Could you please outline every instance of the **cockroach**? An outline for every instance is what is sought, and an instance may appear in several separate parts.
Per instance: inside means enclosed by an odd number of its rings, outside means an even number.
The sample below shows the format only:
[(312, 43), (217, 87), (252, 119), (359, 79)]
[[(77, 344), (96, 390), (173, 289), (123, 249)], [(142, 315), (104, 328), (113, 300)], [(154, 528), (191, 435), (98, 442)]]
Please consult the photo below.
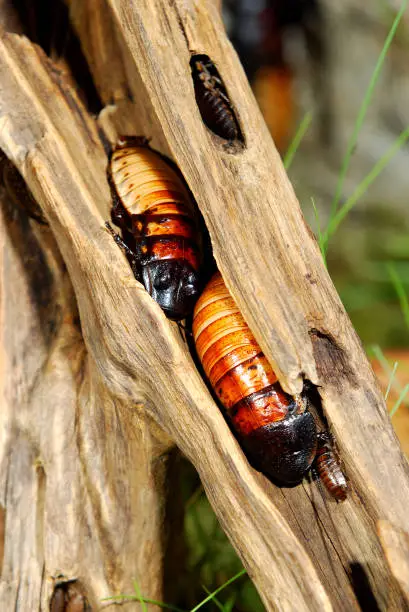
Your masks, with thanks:
[(329, 432), (319, 432), (317, 435), (317, 450), (313, 466), (318, 476), (331, 496), (338, 501), (342, 501), (346, 499), (348, 491), (348, 484), (340, 466), (340, 462), (330, 436)]
[[(254, 466), (274, 480), (284, 484), (297, 484), (315, 460), (319, 438), (315, 420), (309, 409), (309, 402), (303, 394), (293, 397), (283, 391), (274, 372), (228, 291), (218, 271), (208, 283), (196, 304), (193, 316), (193, 336), (199, 360), (239, 439)], [(323, 463), (317, 465), (325, 485), (329, 482), (326, 477), (331, 469), (335, 475), (335, 465), (327, 463), (327, 472)], [(338, 489), (328, 487), (329, 492), (337, 499), (342, 499), (336, 493)]]
[(50, 612), (90, 612), (90, 607), (86, 598), (78, 589), (75, 581), (68, 581), (70, 582), (57, 584), (53, 592), (50, 603)]
[(107, 225), (119, 246), (125, 250), (136, 278), (141, 281), (151, 296), (161, 307), (170, 319), (178, 321), (191, 314), (200, 290), (200, 276), (202, 259), (200, 234), (192, 201), (186, 187), (176, 172), (164, 158), (149, 147), (147, 140), (141, 137), (127, 137), (120, 140), (111, 157), (108, 169), (108, 176), (113, 197), (112, 221), (122, 229), (122, 238), (114, 233), (113, 229)]
[(231, 141), (242, 139), (239, 127), (225, 89), (215, 66), (207, 56), (204, 56), (205, 60), (193, 58), (191, 63), (196, 101), (203, 120), (209, 129), (219, 136), (226, 140)]

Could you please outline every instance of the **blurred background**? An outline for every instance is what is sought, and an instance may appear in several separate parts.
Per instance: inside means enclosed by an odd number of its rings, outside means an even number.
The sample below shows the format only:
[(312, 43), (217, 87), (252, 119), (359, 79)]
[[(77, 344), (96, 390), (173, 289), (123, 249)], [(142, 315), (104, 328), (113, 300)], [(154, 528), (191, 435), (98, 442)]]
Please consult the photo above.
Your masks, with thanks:
[[(284, 160), (306, 218), (321, 243), (332, 279), (372, 362), (385, 394), (395, 429), (407, 454), (409, 450), (409, 405), (406, 395), (409, 378), (409, 247), (409, 11), (405, 11), (398, 25), (396, 19), (402, 2), (384, 0), (362, 3), (351, 0), (223, 0), (223, 16), (228, 34), (239, 55), (276, 145)], [(240, 571), (241, 565), (220, 528), (191, 467), (186, 464), (183, 476), (189, 583), (185, 594), (192, 605), (205, 597), (201, 585), (212, 591)], [(264, 609), (251, 582), (243, 575), (218, 595), (220, 601), (211, 603), (204, 609), (255, 612)], [(347, 212), (339, 224), (333, 220), (341, 209)], [(325, 242), (325, 230), (332, 222), (333, 229)], [(390, 46), (384, 47), (389, 34)], [(377, 64), (380, 72), (373, 76)]]

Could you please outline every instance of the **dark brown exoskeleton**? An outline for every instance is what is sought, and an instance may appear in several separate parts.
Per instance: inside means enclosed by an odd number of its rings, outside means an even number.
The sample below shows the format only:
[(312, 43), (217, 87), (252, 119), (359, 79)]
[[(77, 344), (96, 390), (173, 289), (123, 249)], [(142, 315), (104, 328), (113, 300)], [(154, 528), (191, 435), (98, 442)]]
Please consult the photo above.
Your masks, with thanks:
[(338, 501), (342, 501), (346, 499), (348, 491), (348, 484), (340, 465), (340, 461), (336, 451), (330, 434), (326, 432), (319, 432), (317, 435), (317, 449), (315, 458), (313, 468), (329, 493), (334, 498)]
[(203, 120), (209, 129), (222, 138), (229, 141), (242, 140), (240, 129), (222, 81), (215, 66), (207, 56), (198, 56), (192, 58), (191, 63), (196, 101)]
[(80, 591), (75, 581), (69, 581), (69, 582), (57, 584), (54, 589), (50, 603), (50, 612), (90, 612), (91, 609), (85, 596)]
[(310, 404), (305, 395), (292, 397), (283, 391), (275, 373), (245, 321), (222, 279), (220, 273), (216, 273), (206, 286), (195, 306), (193, 317), (193, 336), (199, 360), (238, 437), (254, 466), (274, 480), (284, 484), (295, 484), (300, 481), (316, 460), (316, 469), (328, 491), (334, 498), (340, 501), (346, 497), (345, 480), (329, 441), (323, 434), (318, 433), (314, 417), (310, 410)]
[(113, 197), (112, 221), (122, 229), (122, 239), (107, 225), (118, 245), (125, 250), (135, 276), (164, 311), (168, 318), (178, 321), (191, 314), (200, 289), (200, 276), (202, 260), (200, 235), (193, 204), (187, 189), (178, 175), (164, 158), (149, 147), (146, 138), (126, 137), (119, 142), (110, 159), (108, 175)]

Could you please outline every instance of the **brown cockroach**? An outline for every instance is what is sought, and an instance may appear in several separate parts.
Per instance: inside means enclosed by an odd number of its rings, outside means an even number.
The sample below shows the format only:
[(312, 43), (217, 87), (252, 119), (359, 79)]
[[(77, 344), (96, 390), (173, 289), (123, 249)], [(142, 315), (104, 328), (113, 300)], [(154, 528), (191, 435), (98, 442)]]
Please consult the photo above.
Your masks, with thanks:
[(107, 224), (116, 241), (126, 252), (136, 278), (142, 282), (149, 293), (171, 320), (181, 320), (191, 313), (199, 293), (202, 257), (201, 252), (201, 242), (194, 207), (187, 189), (178, 175), (162, 156), (151, 149), (145, 138), (127, 137), (121, 139), (111, 156), (108, 172), (114, 202), (111, 214), (112, 221), (122, 229), (122, 238), (114, 233), (111, 227)]
[(316, 421), (309, 409), (309, 403), (304, 393), (294, 398), (283, 391), (275, 374), (226, 287), (220, 273), (216, 273), (206, 286), (195, 306), (193, 317), (193, 337), (200, 362), (238, 437), (254, 466), (271, 478), (284, 484), (294, 484), (300, 481), (316, 459), (318, 459), (316, 468), (330, 494), (339, 501), (346, 498), (340, 493), (345, 481), (334, 454), (330, 453), (329, 439), (325, 441), (325, 454), (323, 448), (324, 437), (317, 433)]
[(196, 99), (200, 113), (204, 122), (210, 130), (222, 138), (229, 141), (242, 140), (241, 132), (225, 88), (215, 66), (207, 56), (196, 56), (191, 62), (193, 80)]
[(338, 455), (334, 447), (330, 434), (327, 432), (319, 432), (317, 435), (317, 449), (313, 467), (326, 489), (332, 497), (338, 501), (342, 501), (346, 499), (348, 491), (348, 484), (340, 465)]

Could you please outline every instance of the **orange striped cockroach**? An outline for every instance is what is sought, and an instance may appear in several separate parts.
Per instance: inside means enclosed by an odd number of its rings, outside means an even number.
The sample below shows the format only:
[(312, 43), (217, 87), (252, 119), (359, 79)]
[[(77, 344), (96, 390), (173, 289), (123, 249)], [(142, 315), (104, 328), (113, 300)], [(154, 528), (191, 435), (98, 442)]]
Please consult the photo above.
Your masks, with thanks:
[(200, 278), (202, 261), (201, 240), (194, 207), (187, 189), (176, 172), (164, 158), (149, 147), (146, 139), (141, 137), (127, 137), (121, 139), (111, 156), (108, 173), (113, 198), (112, 221), (121, 228), (122, 238), (115, 234), (111, 227), (107, 224), (116, 241), (126, 252), (136, 278), (142, 282), (149, 293), (171, 320), (180, 320), (191, 314), (200, 289)]
[(219, 136), (229, 141), (242, 140), (242, 136), (234, 112), (219, 74), (215, 66), (208, 56), (204, 55), (197, 55), (192, 58), (191, 65), (196, 101), (203, 120), (209, 129)]
[(317, 430), (315, 419), (309, 409), (309, 402), (304, 394), (294, 398), (283, 391), (274, 372), (228, 291), (220, 274), (216, 273), (206, 286), (195, 306), (193, 317), (193, 335), (198, 356), (211, 385), (224, 408), (239, 439), (255, 467), (273, 479), (284, 484), (294, 484), (300, 481), (316, 459), (316, 469), (329, 493), (338, 501), (346, 498), (347, 484), (331, 446), (329, 436), (324, 438)]

